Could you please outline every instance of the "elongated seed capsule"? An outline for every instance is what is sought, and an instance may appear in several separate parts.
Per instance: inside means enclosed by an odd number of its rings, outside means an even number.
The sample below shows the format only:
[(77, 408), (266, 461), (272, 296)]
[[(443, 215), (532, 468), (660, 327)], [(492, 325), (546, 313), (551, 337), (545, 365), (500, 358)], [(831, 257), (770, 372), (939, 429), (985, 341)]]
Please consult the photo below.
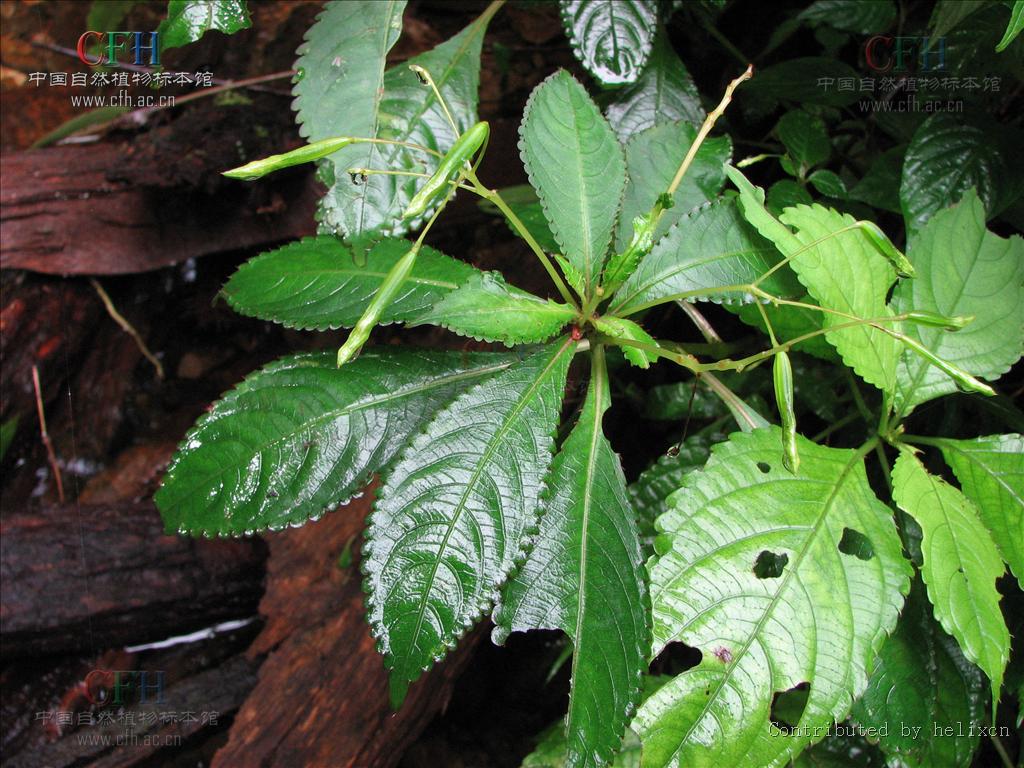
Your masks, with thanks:
[(792, 473), (796, 475), (799, 465), (799, 458), (796, 441), (796, 420), (794, 408), (794, 392), (792, 368), (788, 354), (785, 350), (776, 353), (773, 370), (775, 394), (783, 432), (783, 466)]
[(422, 215), (433, 200), (449, 189), (449, 183), (462, 170), (463, 166), (476, 152), (482, 145), (489, 135), (489, 124), (485, 120), (475, 124), (460, 136), (450, 150), (442, 159), (437, 170), (415, 195), (404, 213), (402, 218), (410, 218)]
[(868, 237), (879, 252), (891, 262), (901, 276), (914, 277), (915, 273), (913, 266), (902, 252), (900, 252), (880, 228), (874, 223), (870, 221), (860, 221), (856, 224)]
[(402, 284), (411, 272), (420, 248), (419, 244), (415, 244), (391, 268), (360, 318), (339, 350), (336, 365), (340, 367), (354, 358), (368, 339), (370, 333), (377, 323), (383, 311), (390, 305)]
[(945, 316), (925, 311), (916, 310), (905, 313), (906, 320), (920, 324), (925, 325), (944, 328), (948, 330), (955, 331), (961, 329), (970, 323), (976, 318), (972, 315), (958, 316)]
[(995, 390), (958, 367), (942, 359), (929, 350), (916, 340), (906, 336), (901, 335), (897, 337), (903, 344), (911, 349), (952, 378), (957, 386), (963, 391), (976, 392), (988, 395), (995, 395)]
[(327, 156), (352, 143), (357, 140), (351, 137), (333, 137), (302, 146), (287, 153), (272, 155), (265, 158), (253, 161), (240, 167), (223, 172), (223, 176), (245, 180), (255, 180), (275, 171), (288, 167), (313, 161)]

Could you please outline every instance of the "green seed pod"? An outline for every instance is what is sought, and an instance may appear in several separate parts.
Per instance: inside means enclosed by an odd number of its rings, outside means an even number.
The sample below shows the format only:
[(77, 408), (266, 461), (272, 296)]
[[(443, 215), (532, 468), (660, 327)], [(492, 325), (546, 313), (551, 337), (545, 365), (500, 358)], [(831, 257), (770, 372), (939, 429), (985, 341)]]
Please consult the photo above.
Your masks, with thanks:
[(451, 182), (463, 168), (465, 163), (477, 152), (489, 135), (489, 124), (484, 120), (474, 125), (461, 135), (441, 161), (436, 171), (412, 199), (403, 215), (404, 220), (422, 215), (433, 200), (448, 190)]
[(915, 274), (913, 266), (903, 253), (899, 251), (891, 241), (877, 225), (869, 221), (859, 221), (857, 224), (880, 253), (891, 262), (901, 276), (913, 278)]
[(243, 166), (223, 172), (223, 176), (245, 180), (255, 180), (275, 171), (288, 167), (313, 161), (327, 156), (356, 141), (351, 137), (334, 137), (312, 143), (283, 154), (272, 155), (262, 159), (251, 162)]
[(796, 420), (794, 408), (794, 397), (793, 374), (790, 360), (787, 351), (781, 351), (776, 354), (773, 369), (775, 394), (783, 432), (783, 466), (792, 473), (796, 475), (799, 465), (799, 458), (796, 441)]
[(915, 310), (906, 313), (906, 319), (911, 322), (936, 327), (944, 328), (951, 331), (955, 331), (961, 329), (971, 322), (976, 318), (972, 315), (962, 316), (943, 316), (936, 313), (924, 311)]
[(384, 310), (390, 305), (402, 284), (412, 271), (420, 248), (419, 244), (414, 244), (392, 267), (377, 290), (366, 309), (350, 333), (344, 344), (339, 350), (336, 365), (340, 367), (354, 358), (365, 343)]
[(917, 341), (909, 337), (901, 335), (897, 337), (903, 344), (911, 349), (952, 378), (957, 387), (961, 390), (967, 392), (975, 392), (991, 396), (995, 395), (995, 391), (987, 385), (956, 366), (940, 358)]

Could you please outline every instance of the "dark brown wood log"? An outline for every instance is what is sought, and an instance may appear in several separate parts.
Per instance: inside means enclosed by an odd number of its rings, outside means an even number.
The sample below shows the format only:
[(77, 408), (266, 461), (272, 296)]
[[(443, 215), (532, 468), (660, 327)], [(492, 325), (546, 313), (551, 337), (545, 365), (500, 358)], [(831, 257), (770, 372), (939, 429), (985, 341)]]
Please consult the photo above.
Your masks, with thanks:
[(338, 555), (359, 536), (372, 499), (366, 496), (300, 529), (267, 536), (269, 547), (267, 589), (260, 608), (267, 624), (250, 649), (251, 654), (270, 653), (259, 672), (259, 682), (235, 718), (227, 744), (215, 755), (214, 768), (248, 765), (283, 768), (314, 766), (373, 768), (394, 766), (432, 717), (447, 705), (455, 681), (481, 634), (474, 633), (445, 661), (412, 686), (405, 702), (397, 714), (390, 709), (386, 673), (365, 621), (361, 580), (356, 563), (344, 569), (338, 567)]
[(92, 651), (121, 644), (141, 643), (205, 627), (217, 621), (254, 615), (261, 594), (265, 547), (260, 539), (200, 540), (163, 534), (162, 522), (151, 501), (143, 504), (53, 506), (31, 511), (6, 513), (0, 522), (0, 652), (6, 658), (53, 652)]

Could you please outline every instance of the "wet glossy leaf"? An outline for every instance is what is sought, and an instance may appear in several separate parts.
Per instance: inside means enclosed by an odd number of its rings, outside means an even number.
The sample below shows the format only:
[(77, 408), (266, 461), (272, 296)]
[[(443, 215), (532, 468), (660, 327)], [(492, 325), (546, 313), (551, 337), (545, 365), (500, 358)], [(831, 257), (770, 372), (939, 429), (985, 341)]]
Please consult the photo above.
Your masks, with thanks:
[[(781, 766), (846, 716), (852, 701), (866, 687), (875, 652), (894, 625), (909, 586), (910, 566), (904, 559), (891, 511), (874, 496), (867, 481), (862, 454), (849, 450), (825, 448), (798, 437), (801, 466), (798, 476), (783, 468), (779, 448), (782, 431), (774, 427), (736, 435), (714, 448), (704, 471), (688, 475), (681, 490), (669, 499), (670, 509), (656, 523), (662, 534), (656, 542), (658, 555), (650, 566), (655, 655), (672, 642), (682, 642), (702, 652), (702, 661), (667, 684), (643, 704), (633, 725), (644, 742), (643, 766)], [(804, 685), (807, 700), (792, 735), (769, 726), (774, 695)], [(848, 530), (869, 540), (873, 554), (866, 559), (841, 549)], [(776, 568), (756, 568), (772, 559)]]
[(644, 0), (560, 0), (562, 19), (576, 56), (593, 76), (605, 84), (619, 85), (636, 82), (651, 52), (657, 27), (657, 9), (655, 3)]
[[(936, 214), (913, 241), (908, 255), (918, 275), (917, 279), (901, 282), (894, 292), (892, 306), (898, 312), (922, 310), (950, 317), (959, 315), (974, 316), (974, 321), (955, 333), (921, 324), (905, 323), (904, 332), (944, 359), (979, 377), (994, 380), (1010, 369), (1024, 351), (1024, 241), (1017, 235), (1004, 239), (986, 230), (984, 208), (976, 195), (969, 191), (960, 204)], [(957, 390), (953, 380), (910, 350), (902, 353), (898, 367), (897, 408), (905, 412), (920, 403)]]
[(825, 169), (820, 169), (815, 171), (809, 176), (808, 180), (818, 193), (825, 196), (841, 199), (845, 198), (847, 194), (846, 186), (840, 176), (833, 172)]
[(581, 274), (588, 287), (595, 281), (604, 262), (625, 184), (625, 170), (622, 150), (612, 130), (584, 89), (570, 74), (562, 70), (547, 78), (531, 93), (520, 129), (520, 150), (532, 185), (537, 191), (554, 235), (565, 257)]
[(167, 16), (157, 29), (162, 51), (196, 42), (209, 30), (216, 30), (228, 35), (251, 26), (251, 20), (245, 0), (169, 0), (167, 8)]
[(616, 92), (604, 111), (620, 141), (624, 142), (642, 131), (662, 123), (684, 121), (693, 125), (699, 125), (705, 117), (699, 94), (691, 77), (664, 34), (658, 33), (647, 65), (635, 83)]
[(995, 582), (1003, 574), (1005, 567), (991, 536), (982, 524), (975, 507), (960, 491), (928, 472), (911, 452), (905, 448), (901, 453), (892, 472), (893, 498), (900, 507), (917, 521), (923, 532), (921, 547), (923, 556), (922, 576), (937, 619), (944, 629), (957, 640), (966, 657), (980, 666), (992, 682), (993, 702), (998, 698), (1004, 672), (1009, 656), (1010, 638), (1000, 607), (1000, 597)]
[(502, 643), (509, 633), (537, 629), (561, 629), (574, 643), (569, 711), (566, 717), (568, 766), (606, 766), (618, 750), (627, 724), (639, 700), (641, 677), (646, 668), (646, 655), (650, 644), (649, 605), (638, 532), (619, 459), (602, 433), (602, 418), (610, 403), (607, 377), (593, 377), (581, 417), (554, 460), (548, 481), (549, 489), (537, 538), (525, 562), (503, 589), (501, 602), (495, 613), (494, 639)]
[[(354, 326), (391, 268), (413, 246), (408, 240), (392, 238), (381, 241), (365, 254), (356, 254), (352, 247), (329, 235), (294, 242), (277, 250), (262, 254), (245, 263), (230, 279), (222, 290), (230, 305), (239, 313), (280, 323), (291, 328), (325, 330)], [(469, 265), (449, 257), (427, 246), (422, 246), (411, 275), (404, 281), (395, 300), (381, 313), (380, 324), (410, 320), (424, 312), (478, 272)]]
[(547, 346), (459, 396), (438, 414), (408, 446), (388, 474), (369, 522), (363, 554), (368, 620), (390, 673), (393, 704), (400, 704), (411, 681), (454, 646), (460, 636), (489, 609), (536, 527), (540, 498), (550, 461), (567, 373), (576, 344), (567, 339)]
[(570, 306), (541, 298), (510, 285), (496, 272), (476, 272), (459, 287), (412, 321), (412, 325), (432, 324), (441, 326), (461, 335), (487, 341), (500, 341), (508, 345), (545, 341), (557, 333), (575, 317), (575, 310)]
[(237, 534), (301, 524), (359, 493), (369, 477), (393, 459), (405, 441), (458, 392), (510, 366), (514, 357), (484, 353), (420, 352), (391, 349), (385, 354), (366, 353), (345, 368), (337, 369), (334, 352), (307, 354), (284, 358), (251, 375), (214, 405), (184, 439), (155, 498), (168, 529), (193, 534)]
[(791, 158), (804, 167), (808, 168), (825, 162), (831, 154), (832, 147), (824, 121), (819, 117), (802, 110), (793, 110), (785, 114), (779, 121), (775, 129), (777, 135)]

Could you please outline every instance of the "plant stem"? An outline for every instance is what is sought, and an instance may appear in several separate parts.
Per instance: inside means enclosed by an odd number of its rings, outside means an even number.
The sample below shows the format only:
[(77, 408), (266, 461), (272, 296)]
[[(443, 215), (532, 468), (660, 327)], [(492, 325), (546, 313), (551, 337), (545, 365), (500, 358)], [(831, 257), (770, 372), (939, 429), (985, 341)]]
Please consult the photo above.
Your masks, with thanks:
[(691, 320), (709, 344), (722, 344), (723, 340), (703, 314), (690, 302), (680, 300), (675, 302)]
[(840, 429), (848, 425), (861, 416), (859, 413), (849, 413), (837, 421), (835, 421), (823, 430), (811, 438), (812, 442), (819, 442)]
[(109, 296), (98, 281), (94, 278), (90, 278), (90, 283), (100, 298), (109, 316), (131, 337), (142, 354), (155, 368), (158, 379), (163, 380), (165, 376), (162, 364), (149, 349), (137, 331), (117, 310)]

